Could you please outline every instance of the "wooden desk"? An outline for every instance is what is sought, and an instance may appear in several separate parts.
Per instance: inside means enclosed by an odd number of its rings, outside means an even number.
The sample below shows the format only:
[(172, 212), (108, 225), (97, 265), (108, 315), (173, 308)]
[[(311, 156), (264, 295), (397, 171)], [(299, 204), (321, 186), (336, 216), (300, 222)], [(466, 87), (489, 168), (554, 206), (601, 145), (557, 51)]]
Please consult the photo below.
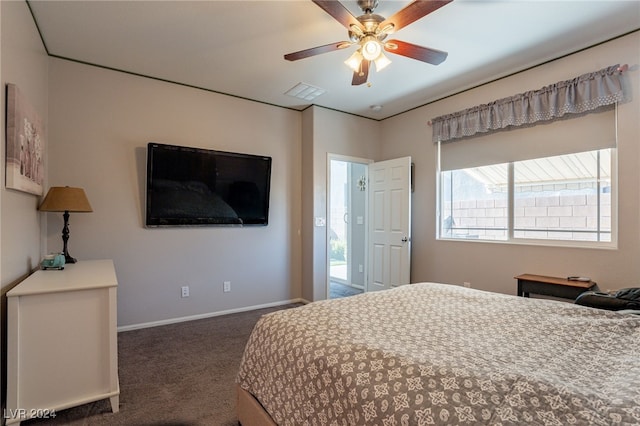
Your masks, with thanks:
[(592, 281), (580, 281), (568, 280), (563, 278), (551, 277), (529, 274), (524, 274), (513, 278), (517, 279), (518, 287), (517, 292), (518, 296), (527, 297), (531, 293), (575, 300), (577, 296), (586, 291), (596, 288), (596, 283)]

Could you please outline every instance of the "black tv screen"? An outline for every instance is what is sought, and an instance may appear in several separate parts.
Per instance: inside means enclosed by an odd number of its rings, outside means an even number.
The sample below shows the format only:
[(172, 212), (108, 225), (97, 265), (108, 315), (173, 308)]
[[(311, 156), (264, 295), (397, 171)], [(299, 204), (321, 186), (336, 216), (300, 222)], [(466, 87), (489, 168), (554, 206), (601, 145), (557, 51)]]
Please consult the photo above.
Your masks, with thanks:
[(272, 161), (271, 157), (162, 144), (148, 142), (147, 153), (146, 209), (146, 226), (152, 227), (163, 226), (233, 225), (268, 225), (271, 165)]

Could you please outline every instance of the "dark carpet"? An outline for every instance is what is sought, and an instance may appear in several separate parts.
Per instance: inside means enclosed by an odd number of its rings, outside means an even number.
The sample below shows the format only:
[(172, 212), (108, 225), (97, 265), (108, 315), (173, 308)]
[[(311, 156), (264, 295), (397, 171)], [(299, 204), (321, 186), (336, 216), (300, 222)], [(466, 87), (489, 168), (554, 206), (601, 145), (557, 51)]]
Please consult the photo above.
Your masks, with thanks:
[(277, 307), (119, 333), (118, 338), (120, 398), (120, 413), (112, 413), (108, 399), (57, 412), (56, 419), (34, 419), (21, 423), (25, 425), (130, 425), (153, 426), (193, 426), (197, 425), (238, 426), (235, 410), (235, 378), (246, 342), (256, 322), (263, 314), (281, 309), (297, 307), (300, 303)]
[(332, 281), (330, 284), (330, 299), (346, 297), (358, 294), (362, 294), (363, 290), (353, 287)]

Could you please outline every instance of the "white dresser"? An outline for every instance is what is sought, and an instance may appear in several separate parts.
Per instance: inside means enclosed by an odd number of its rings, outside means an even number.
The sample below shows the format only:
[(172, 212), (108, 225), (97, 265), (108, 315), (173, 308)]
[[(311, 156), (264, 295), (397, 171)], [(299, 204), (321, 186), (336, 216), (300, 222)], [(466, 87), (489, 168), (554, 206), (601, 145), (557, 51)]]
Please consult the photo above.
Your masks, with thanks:
[(65, 265), (65, 270), (41, 270), (34, 273), (7, 293), (8, 302), (7, 379), (7, 407), (4, 414), (7, 425), (17, 423), (35, 417), (52, 417), (59, 410), (103, 399), (110, 398), (112, 411), (117, 412), (119, 408), (119, 392), (117, 350), (117, 278), (112, 260), (87, 260)]

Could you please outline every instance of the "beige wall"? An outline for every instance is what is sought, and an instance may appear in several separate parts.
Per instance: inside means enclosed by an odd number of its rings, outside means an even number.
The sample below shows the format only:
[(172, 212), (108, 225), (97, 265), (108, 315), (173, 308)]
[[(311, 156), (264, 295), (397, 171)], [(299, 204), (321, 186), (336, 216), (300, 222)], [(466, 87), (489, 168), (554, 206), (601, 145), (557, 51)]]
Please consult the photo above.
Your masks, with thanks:
[(5, 394), (6, 384), (6, 293), (37, 267), (43, 245), (41, 226), (44, 222), (42, 214), (37, 212), (39, 197), (27, 193), (5, 189), (5, 154), (6, 140), (5, 127), (6, 105), (6, 83), (14, 83), (39, 114), (44, 125), (44, 136), (47, 141), (48, 58), (39, 37), (26, 3), (0, 1), (0, 80), (2, 84), (0, 123), (1, 134), (0, 143), (0, 177), (2, 181), (0, 188), (0, 369), (0, 410), (4, 409), (6, 402)]
[[(299, 112), (53, 58), (50, 62), (50, 138), (55, 148), (49, 155), (49, 180), (52, 185), (83, 186), (93, 207), (94, 213), (71, 215), (69, 252), (79, 259), (113, 258), (119, 281), (118, 298), (118, 325), (123, 326), (155, 322), (279, 303), (300, 298), (300, 249), (301, 117)], [(146, 161), (146, 144), (150, 141), (269, 156), (273, 158), (269, 224), (265, 227), (230, 228), (226, 227), (163, 228), (148, 229), (143, 226)], [(47, 238), (49, 248), (58, 246), (61, 217), (50, 214)], [(179, 287), (189, 285), (191, 296), (182, 300)], [(223, 281), (232, 281), (231, 293), (222, 293)]]
[(302, 254), (301, 264), (302, 288), (302, 298), (307, 301), (314, 301), (314, 274), (316, 262), (314, 256), (316, 252), (314, 237), (315, 232), (314, 219), (314, 206), (315, 200), (314, 175), (313, 173), (314, 163), (313, 153), (314, 149), (314, 138), (313, 134), (314, 124), (314, 107), (310, 107), (302, 112), (302, 172), (301, 196), (302, 200), (301, 207), (301, 222)]
[[(44, 115), (49, 109), (47, 186), (67, 185), (84, 187), (95, 212), (71, 215), (69, 252), (79, 259), (114, 258), (120, 283), (118, 302), (120, 327), (148, 325), (278, 303), (299, 299), (312, 300), (325, 298), (326, 266), (326, 227), (318, 229), (313, 226), (314, 216), (326, 217), (326, 157), (330, 153), (377, 159), (380, 150), (379, 122), (320, 108), (311, 108), (303, 113), (81, 64), (47, 57), (27, 8), (23, 2), (2, 2), (3, 22), (12, 22), (3, 28), (3, 41), (14, 40), (2, 48), (3, 64), (12, 63), (8, 72), (3, 67), (3, 76), (16, 75), (16, 82)], [(144, 201), (145, 146), (152, 141), (273, 156), (270, 225), (263, 228), (229, 228), (147, 229), (143, 227)], [(38, 197), (2, 190), (2, 253), (2, 264), (3, 285), (16, 283), (34, 269), (44, 253), (61, 250), (62, 215), (37, 213)], [(313, 212), (305, 218), (311, 242), (302, 249), (302, 194)], [(179, 290), (182, 285), (190, 285), (191, 298), (181, 299)], [(222, 281), (232, 281), (232, 293), (222, 293)], [(310, 280), (302, 280), (302, 268), (310, 263)], [(310, 154), (303, 159), (302, 138), (311, 143), (303, 148)], [(303, 163), (309, 173), (302, 175)], [(321, 194), (319, 203), (312, 195)]]
[[(48, 107), (47, 103), (48, 89), (48, 59), (28, 8), (25, 2), (0, 2), (2, 25), (2, 115), (3, 121), (6, 113), (6, 83), (15, 84), (40, 116), (44, 125), (46, 144), (45, 149), (50, 150), (48, 135)], [(41, 218), (44, 214), (36, 212), (40, 198), (31, 194), (6, 188), (4, 182), (5, 177), (4, 166), (6, 139), (4, 123), (2, 129), (2, 183), (0, 187), (1, 211), (1, 280), (3, 292), (38, 266), (41, 250)]]
[[(468, 280), (476, 288), (511, 294), (516, 292), (515, 274), (530, 273), (557, 276), (581, 275), (592, 277), (604, 290), (640, 285), (640, 200), (638, 188), (640, 188), (640, 86), (638, 77), (640, 58), (640, 32), (630, 35), (431, 104), (383, 122), (383, 156), (387, 158), (411, 155), (415, 163), (416, 182), (413, 196), (412, 281), (433, 281), (460, 284)], [(619, 245), (617, 250), (545, 247), (497, 243), (436, 241), (435, 203), (436, 199), (435, 166), (436, 154), (427, 122), (432, 118), (575, 77), (618, 63), (628, 63), (631, 69), (625, 76), (630, 100), (620, 105), (618, 113)]]

